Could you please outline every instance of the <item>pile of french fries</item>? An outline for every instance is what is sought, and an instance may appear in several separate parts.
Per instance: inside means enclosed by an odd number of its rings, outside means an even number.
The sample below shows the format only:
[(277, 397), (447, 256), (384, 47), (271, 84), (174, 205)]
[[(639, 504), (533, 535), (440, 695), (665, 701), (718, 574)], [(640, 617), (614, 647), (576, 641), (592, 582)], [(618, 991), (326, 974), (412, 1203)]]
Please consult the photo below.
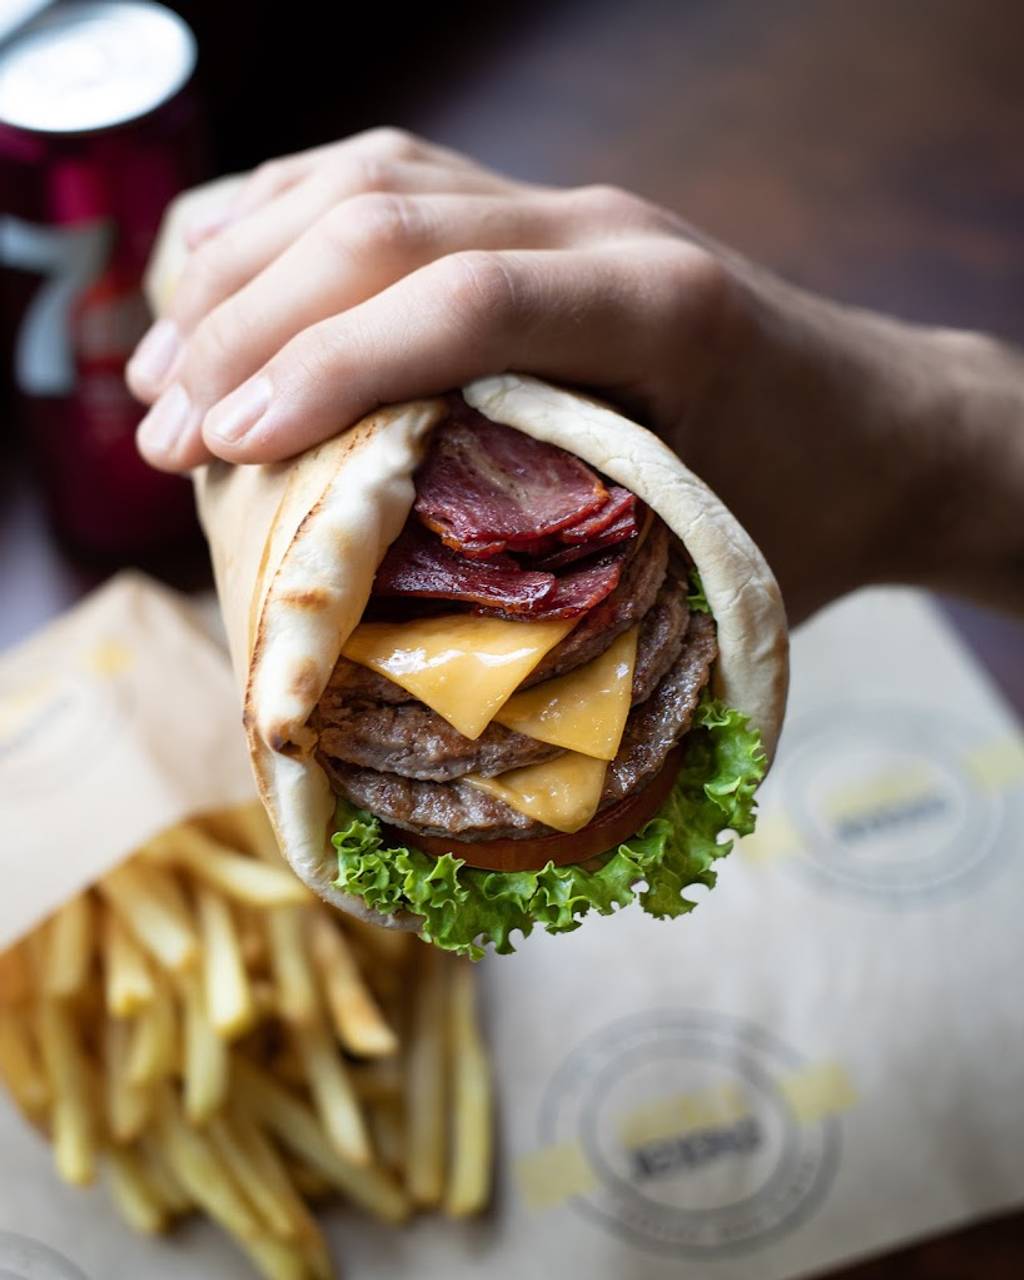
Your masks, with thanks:
[(58, 1174), (70, 1184), (87, 1184), (104, 1173), (117, 1208), (132, 1227), (147, 1233), (163, 1232), (181, 1215), (201, 1210), (235, 1238), (261, 1274), (274, 1280), (324, 1280), (336, 1274), (311, 1206), (338, 1193), (387, 1222), (400, 1223), (416, 1210), (435, 1208), (457, 1217), (481, 1210), (489, 1198), (492, 1152), (492, 1082), (475, 1015), (472, 969), (407, 934), (372, 927), (320, 904), (284, 865), (261, 807), (248, 806), (175, 828), (153, 840), (0, 957), (0, 1075), (25, 1116), (51, 1139)]

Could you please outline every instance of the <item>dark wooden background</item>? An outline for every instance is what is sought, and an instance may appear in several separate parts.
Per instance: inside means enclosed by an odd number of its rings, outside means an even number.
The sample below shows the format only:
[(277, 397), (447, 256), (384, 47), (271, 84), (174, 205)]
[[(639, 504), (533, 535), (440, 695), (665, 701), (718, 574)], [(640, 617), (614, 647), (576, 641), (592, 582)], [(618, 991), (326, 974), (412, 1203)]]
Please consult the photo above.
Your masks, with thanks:
[[(923, 322), (979, 327), (1024, 342), (1024, 5), (1018, 0), (557, 0), (478, 6), (464, 2), (379, 13), (337, 10), (342, 35), (326, 35), (321, 4), (225, 6), (171, 0), (197, 28), (202, 52), (199, 82), (207, 103), (216, 168), (231, 169), (378, 122), (405, 125), (524, 178), (555, 183), (614, 181), (660, 201), (804, 286)], [(49, 548), (31, 491), (19, 482), (0, 515), (1, 638), (12, 639), (71, 597), (84, 580)], [(843, 1280), (1005, 1280), (1024, 1274), (1024, 1215), (1018, 1213), (841, 1272)], [(1024, 713), (1024, 624), (956, 602), (944, 603), (949, 615), (1020, 712)]]

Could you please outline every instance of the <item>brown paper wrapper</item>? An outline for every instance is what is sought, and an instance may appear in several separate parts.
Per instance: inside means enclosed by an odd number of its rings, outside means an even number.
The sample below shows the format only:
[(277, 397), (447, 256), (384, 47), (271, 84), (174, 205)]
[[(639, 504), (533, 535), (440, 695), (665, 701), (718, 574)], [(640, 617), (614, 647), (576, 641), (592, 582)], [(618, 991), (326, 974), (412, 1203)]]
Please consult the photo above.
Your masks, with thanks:
[[(481, 967), (500, 1110), (498, 1195), (492, 1213), (471, 1224), (423, 1214), (400, 1232), (343, 1210), (328, 1214), (323, 1225), (346, 1280), (563, 1280), (795, 1280), (1024, 1202), (1024, 1160), (1018, 1118), (1024, 1079), (1018, 975), (1024, 965), (1024, 738), (1021, 728), (930, 605), (913, 593), (877, 589), (827, 609), (796, 635), (793, 714), (764, 797), (763, 828), (726, 859), (718, 886), (677, 929), (625, 910), (559, 938), (536, 932), (512, 955)], [(125, 1228), (105, 1196), (56, 1183), (49, 1149), (0, 1093), (0, 1274), (56, 1276), (52, 1252), (66, 1256), (90, 1280), (252, 1279), (252, 1269), (216, 1227), (197, 1223), (167, 1239), (140, 1238)]]
[(136, 573), (121, 574), (62, 618), (0, 660), (0, 947), (4, 948), (152, 836), (202, 811), (246, 802), (254, 794), (229, 667), (223, 652), (186, 599)]

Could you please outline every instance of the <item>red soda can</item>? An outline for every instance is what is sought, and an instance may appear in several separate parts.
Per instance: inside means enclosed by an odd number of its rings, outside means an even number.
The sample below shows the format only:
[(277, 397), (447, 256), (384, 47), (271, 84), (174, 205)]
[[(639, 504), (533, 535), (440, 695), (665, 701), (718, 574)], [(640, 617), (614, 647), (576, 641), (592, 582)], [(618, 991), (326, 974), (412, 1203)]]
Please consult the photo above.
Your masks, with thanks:
[(196, 525), (190, 484), (148, 468), (135, 450), (134, 433), (143, 411), (124, 386), (124, 366), (149, 320), (140, 282), (164, 207), (175, 193), (203, 177), (203, 148), (197, 108), (189, 87), (196, 56), (195, 38), (181, 17), (157, 3), (133, 2), (58, 3), (22, 27), (0, 47), (0, 267), (3, 303), (2, 325), (12, 376), (15, 421), (35, 460), (56, 532), (74, 555), (110, 565), (157, 557), (194, 538)]

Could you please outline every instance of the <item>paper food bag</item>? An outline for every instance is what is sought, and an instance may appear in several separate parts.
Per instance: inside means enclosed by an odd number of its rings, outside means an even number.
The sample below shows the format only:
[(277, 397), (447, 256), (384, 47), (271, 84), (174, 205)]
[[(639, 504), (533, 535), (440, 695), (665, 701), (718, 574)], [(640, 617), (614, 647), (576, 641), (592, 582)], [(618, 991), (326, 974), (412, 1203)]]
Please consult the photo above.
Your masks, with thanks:
[(134, 572), (118, 576), (39, 634), (0, 659), (0, 950), (7, 946), (147, 839), (194, 814), (248, 801), (254, 791), (226, 657), (183, 598)]
[[(719, 886), (686, 920), (662, 924), (627, 911), (562, 938), (539, 934), (481, 969), (501, 1114), (496, 1205), (489, 1217), (468, 1226), (424, 1218), (399, 1231), (332, 1209), (325, 1224), (348, 1276), (459, 1280), (567, 1280), (790, 1280), (1024, 1202), (1024, 1136), (1018, 1104), (1024, 1084), (1024, 1019), (1018, 976), (1024, 966), (1024, 738), (1013, 716), (932, 609), (913, 592), (873, 591), (835, 606), (795, 636), (792, 714), (764, 800), (761, 829), (723, 864)], [(212, 1227), (197, 1224), (167, 1241), (139, 1240), (124, 1228), (99, 1192), (81, 1193), (56, 1184), (47, 1148), (0, 1100), (0, 1273), (110, 1280), (246, 1277), (251, 1269)]]

